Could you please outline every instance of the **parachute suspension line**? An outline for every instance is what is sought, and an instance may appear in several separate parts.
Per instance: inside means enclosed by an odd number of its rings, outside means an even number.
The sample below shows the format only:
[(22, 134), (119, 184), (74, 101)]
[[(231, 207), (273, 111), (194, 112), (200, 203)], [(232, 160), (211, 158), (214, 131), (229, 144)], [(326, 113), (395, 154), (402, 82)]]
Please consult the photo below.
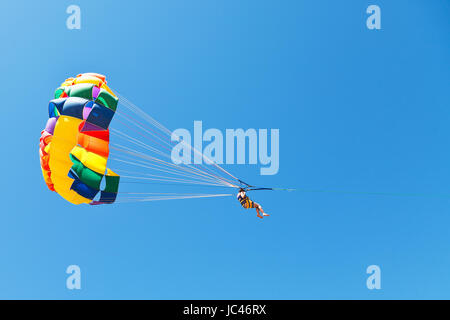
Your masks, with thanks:
[(161, 151), (143, 142), (139, 141), (139, 140), (128, 135), (116, 129), (110, 129), (111, 133), (120, 137), (136, 145), (145, 149), (153, 152), (165, 157), (170, 158), (168, 155)]
[[(126, 150), (128, 154), (129, 153), (133, 155), (140, 155), (144, 158), (145, 157), (148, 159), (152, 159), (152, 160), (164, 162), (170, 164), (171, 164), (171, 162), (149, 155), (134, 149), (130, 147), (124, 146), (120, 144), (114, 143), (112, 149), (117, 150), (123, 152)], [(167, 155), (162, 153), (161, 155), (165, 157), (166, 158), (170, 159)]]
[[(119, 94), (117, 94), (120, 100), (120, 104), (153, 126), (167, 136), (167, 141), (166, 141), (160, 137), (159, 133), (157, 137), (157, 131), (153, 130), (147, 126), (146, 126), (138, 120), (132, 118), (130, 113), (123, 114), (119, 111), (119, 115), (121, 115), (136, 127), (140, 128), (152, 136), (157, 138), (162, 142), (171, 147), (173, 147), (172, 142), (180, 142), (180, 138), (176, 136), (175, 137), (177, 141), (172, 141), (173, 136), (171, 131), (163, 125), (143, 111), (142, 109), (135, 105), (123, 96)], [(204, 159), (207, 164), (212, 165), (218, 170), (236, 181), (240, 181), (237, 178), (192, 146), (184, 141), (181, 141), (182, 144)], [(217, 179), (221, 180), (230, 187), (238, 187), (236, 184), (224, 178), (218, 176), (204, 166), (204, 164), (200, 164), (202, 168), (201, 172), (206, 173), (206, 171)], [(124, 136), (131, 142), (150, 151), (156, 152), (156, 153), (162, 155), (162, 152), (158, 152), (152, 147), (128, 135)], [(143, 135), (140, 131), (139, 134)], [(136, 129), (132, 130), (136, 132)], [(170, 140), (170, 143), (166, 142)]]
[[(207, 163), (214, 165), (215, 167), (224, 172), (232, 177), (236, 180), (236, 178), (230, 174), (225, 170), (212, 161), (212, 160), (205, 156), (196, 149), (184, 141), (182, 141), (183, 144), (195, 153), (201, 155), (203, 159), (205, 159)], [(164, 126), (164, 130), (163, 131), (170, 136), (171, 136), (170, 130), (169, 132)], [(165, 143), (172, 147), (174, 147), (173, 146), (167, 143), (167, 142)], [(234, 188), (236, 186), (232, 184), (231, 184)], [(157, 121), (153, 119), (154, 118), (151, 118), (155, 121)], [(177, 137), (178, 139), (179, 141), (179, 137)], [(205, 170), (208, 170), (205, 168), (204, 166)], [(163, 127), (162, 124), (161, 127)], [(171, 142), (173, 142), (172, 139)]]
[(123, 96), (119, 94), (118, 93), (119, 98), (119, 102), (120, 100), (124, 106), (138, 115), (157, 128), (161, 131), (166, 133), (166, 134), (170, 136), (171, 135), (171, 131), (167, 129), (167, 128), (150, 116), (140, 108), (131, 102)]
[(212, 184), (201, 182), (197, 182), (188, 180), (178, 179), (172, 179), (155, 175), (154, 174), (154, 178), (139, 176), (132, 176), (122, 175), (121, 178), (127, 178), (139, 180), (144, 180), (161, 181), (165, 181), (177, 183), (204, 185), (209, 186), (220, 186), (222, 185), (210, 183)]
[[(157, 130), (155, 130), (149, 125), (145, 123), (143, 123), (134, 117), (133, 117), (131, 113), (125, 113), (119, 112), (120, 115), (135, 126), (139, 127), (144, 130), (147, 134), (151, 135), (156, 138), (160, 141), (170, 146), (168, 142), (167, 135), (165, 132), (162, 133)], [(127, 107), (126, 105), (123, 106)], [(157, 129), (159, 128), (154, 128)]]
[[(164, 135), (161, 135), (161, 133), (157, 131), (156, 131), (151, 127), (140, 121), (134, 117), (129, 112), (125, 112), (123, 113), (119, 111), (119, 113), (122, 117), (127, 118), (128, 121), (134, 124), (138, 124), (152, 132), (152, 134), (158, 137), (161, 141), (165, 141), (166, 137), (167, 139), (167, 134), (158, 127), (157, 127), (153, 125), (156, 129), (158, 129), (164, 133)], [(128, 103), (124, 103), (120, 102), (120, 104), (124, 106), (129, 110), (139, 116), (132, 108)]]
[(260, 191), (264, 190), (273, 191), (287, 191), (292, 192), (290, 191), (294, 191), (297, 189), (289, 188), (276, 188), (258, 187), (253, 187), (249, 188), (243, 188), (247, 191)]
[(144, 192), (120, 192), (120, 194), (138, 195), (170, 195), (168, 196), (179, 195), (183, 196), (192, 195), (207, 195), (202, 193), (201, 194), (197, 193), (162, 193)]
[[(126, 163), (134, 166), (142, 168), (146, 168), (161, 172), (171, 173), (172, 172), (161, 169), (137, 163), (135, 163), (124, 160), (114, 158), (115, 161), (118, 161), (122, 163)], [(189, 179), (196, 182), (200, 181), (208, 183), (218, 184), (216, 181), (208, 179), (204, 179), (193, 176), (185, 175), (181, 173), (172, 173), (177, 176), (181, 176), (184, 179)], [(132, 174), (147, 176), (154, 176), (153, 174), (138, 172), (134, 172), (123, 170), (121, 170), (121, 173), (125, 173)], [(178, 178), (180, 177), (168, 177), (169, 179)]]
[(243, 181), (238, 179), (241, 188), (242, 188), (246, 191), (260, 191), (264, 190), (269, 191), (294, 191), (297, 189), (289, 188), (281, 188), (263, 187), (259, 187), (251, 185)]
[[(229, 186), (228, 183), (224, 183), (223, 181), (216, 178), (207, 174), (198, 173), (197, 171), (193, 170), (188, 170), (191, 168), (185, 168), (163, 160), (140, 153), (128, 148), (127, 149), (123, 149), (111, 146), (111, 148), (133, 156), (142, 158), (148, 160), (145, 162), (138, 160), (132, 158), (132, 160), (125, 158), (121, 153), (119, 157), (116, 153), (111, 154), (110, 160), (117, 161), (131, 165), (145, 168), (152, 169), (164, 172), (179, 175), (183, 175), (189, 178), (195, 178), (196, 180), (200, 180), (213, 183), (215, 185), (225, 186)], [(173, 180), (173, 178), (169, 177), (167, 179)], [(163, 166), (168, 167), (163, 170)], [(196, 174), (196, 177), (192, 176)]]
[(119, 194), (120, 196), (119, 201), (144, 200), (150, 199), (155, 200), (159, 199), (164, 200), (168, 198), (175, 198), (179, 199), (180, 198), (184, 199), (195, 198), (224, 197), (227, 196), (231, 196), (231, 194), (217, 194), (195, 193), (154, 193), (148, 192), (150, 193), (144, 192), (120, 192)]
[(117, 203), (138, 202), (159, 201), (170, 200), (189, 199), (204, 198), (223, 197), (227, 197), (232, 195), (230, 194), (206, 194), (202, 195), (197, 195), (175, 196), (159, 196), (140, 198), (134, 198), (132, 197), (118, 200)]
[[(146, 173), (138, 172), (133, 172), (125, 170), (121, 170), (122, 176), (123, 178), (123, 173), (138, 175), (136, 179), (140, 179), (144, 176), (151, 176), (159, 178), (161, 178), (157, 180), (162, 181), (166, 180), (169, 181), (176, 181), (185, 183), (188, 182), (195, 184), (200, 184), (220, 186), (227, 186), (222, 183), (219, 183), (213, 180), (208, 180), (200, 179), (198, 178), (194, 179), (191, 177), (181, 177), (181, 178), (178, 176), (170, 177)], [(122, 163), (127, 163), (131, 165), (134, 165), (138, 167), (148, 168), (152, 168), (147, 166), (138, 164), (134, 164), (134, 163), (117, 159), (114, 158), (115, 161), (118, 161)]]
[(227, 171), (218, 165), (213, 161), (207, 157), (201, 152), (192, 146), (188, 144), (184, 141), (181, 142), (189, 148), (194, 151), (193, 152), (198, 154), (199, 155), (208, 162), (208, 163), (213, 165), (220, 170), (233, 178), (234, 180), (239, 181), (239, 180)]
[[(214, 175), (212, 175), (197, 168), (193, 167), (184, 167), (180, 165), (176, 165), (170, 162), (165, 161), (140, 152), (133, 149), (122, 146), (121, 145), (122, 149), (117, 147), (113, 146), (111, 148), (118, 151), (128, 154), (132, 156), (141, 158), (146, 160), (149, 162), (153, 162), (170, 167), (174, 169), (184, 171), (188, 173), (193, 174), (199, 175), (206, 178), (211, 178), (217, 180), (223, 180)], [(228, 181), (226, 181), (227, 185), (230, 184)]]
[[(184, 180), (182, 181), (189, 181), (193, 183), (202, 183), (202, 182), (209, 185), (211, 184), (218, 185), (222, 185), (224, 184), (219, 184), (216, 182), (212, 180), (200, 180), (199, 178), (195, 178), (198, 180), (195, 180), (191, 178), (191, 180), (182, 179)], [(153, 169), (151, 167), (144, 165), (127, 161), (122, 160), (118, 159), (114, 159), (114, 160), (119, 161), (123, 163), (127, 163), (133, 165), (141, 167)], [(175, 178), (168, 178), (163, 176), (159, 176), (151, 174), (146, 174), (144, 175), (157, 177), (161, 178), (174, 179), (181, 179), (177, 177)]]
[[(170, 151), (171, 150), (167, 145), (172, 146), (165, 141), (164, 141), (160, 138), (155, 136), (154, 134), (150, 133), (146, 135), (144, 133), (148, 133), (148, 131), (140, 126), (135, 124), (131, 125), (130, 125), (123, 121), (118, 118), (117, 120), (128, 128), (140, 135), (144, 138), (147, 138), (153, 141), (157, 144), (166, 149)], [(142, 128), (141, 129), (145, 132), (143, 133), (136, 129), (136, 127)], [(159, 141), (161, 141), (166, 144), (166, 145), (160, 143)], [(152, 138), (155, 137), (156, 139)], [(121, 116), (121, 114), (118, 115)]]
[[(147, 168), (152, 169), (163, 172), (168, 172), (172, 173), (176, 175), (181, 175), (188, 178), (192, 178), (203, 181), (208, 182), (218, 183), (219, 181), (218, 180), (209, 178), (210, 177), (200, 175), (194, 172), (195, 176), (190, 173), (185, 173), (185, 171), (181, 170), (178, 171), (180, 172), (174, 172), (174, 170), (171, 170), (170, 164), (160, 163), (163, 165), (165, 165), (169, 168), (167, 168), (155, 163), (150, 163), (137, 160), (133, 159), (131, 163), (129, 160), (131, 159), (124, 158), (126, 159), (120, 158), (115, 158), (113, 159), (119, 161), (123, 161), (125, 160), (129, 165), (133, 165)], [(219, 183), (222, 184), (223, 186), (223, 183)]]
[[(125, 181), (121, 180), (120, 184), (128, 184), (135, 185), (133, 184), (140, 185), (165, 185), (163, 186), (171, 185), (176, 186), (180, 184), (181, 184), (181, 182), (175, 183), (164, 182), (165, 181), (161, 180), (162, 182), (149, 182), (133, 180), (131, 181)], [(203, 187), (203, 185), (198, 184), (193, 184), (189, 186), (192, 187)]]
[(153, 170), (169, 173), (173, 173), (172, 174), (190, 178), (201, 180), (208, 182), (216, 182), (216, 180), (215, 180), (198, 175), (193, 175), (184, 171), (179, 170), (179, 171), (174, 170), (171, 168), (167, 168), (158, 164), (149, 162), (150, 161), (144, 161), (133, 159), (132, 160), (134, 162), (128, 162), (131, 160), (126, 157), (124, 158), (119, 158), (118, 159), (116, 155), (114, 155), (114, 160), (121, 161), (122, 161), (131, 165), (148, 167)]

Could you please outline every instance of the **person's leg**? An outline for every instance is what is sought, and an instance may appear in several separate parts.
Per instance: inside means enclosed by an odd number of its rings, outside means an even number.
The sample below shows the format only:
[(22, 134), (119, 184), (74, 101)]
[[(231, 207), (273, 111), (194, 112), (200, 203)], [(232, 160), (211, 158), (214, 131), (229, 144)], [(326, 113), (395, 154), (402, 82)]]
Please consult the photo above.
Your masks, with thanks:
[(255, 202), (253, 202), (252, 205), (256, 210), (257, 211), (257, 215), (259, 218), (263, 218), (263, 216), (261, 216), (260, 211), (260, 205)]
[(258, 207), (260, 212), (262, 212), (262, 215), (265, 216), (269, 216), (269, 214), (266, 214), (263, 209), (261, 205), (257, 204), (256, 204)]

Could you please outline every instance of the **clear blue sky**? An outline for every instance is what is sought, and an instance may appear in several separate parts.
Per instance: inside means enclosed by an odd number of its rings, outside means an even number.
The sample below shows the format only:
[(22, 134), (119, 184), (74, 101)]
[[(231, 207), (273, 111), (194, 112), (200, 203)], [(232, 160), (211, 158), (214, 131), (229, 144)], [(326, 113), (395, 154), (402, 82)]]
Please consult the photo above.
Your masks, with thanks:
[[(1, 78), (3, 132), (0, 231), (0, 298), (85, 299), (101, 298), (192, 299), (336, 299), (449, 298), (450, 276), (450, 124), (449, 96), (450, 72), (450, 3), (446, 1), (257, 1), (163, 0), (159, 1), (3, 1), (0, 6)], [(241, 209), (234, 198), (171, 201), (103, 206), (72, 206), (46, 188), (41, 176), (37, 143), (48, 116), (46, 108), (54, 90), (65, 78), (84, 72), (106, 73), (110, 85), (170, 128), (191, 128), (194, 120), (202, 120), (206, 128), (280, 128), (280, 170), (277, 176), (259, 176), (258, 166), (228, 166), (229, 171), (256, 184), (287, 186), (308, 189), (398, 193), (441, 193), (445, 196), (382, 196), (355, 194), (297, 192), (272, 192), (252, 194), (273, 215), (261, 221), (251, 212)], [(82, 274), (82, 291), (68, 291), (65, 286), (67, 265), (80, 265)], [(365, 8), (377, 3), (382, 9), (382, 31), (367, 30)], [(366, 268), (375, 263), (382, 269), (382, 291), (371, 291), (366, 288)], [(82, 30), (67, 30), (65, 9), (72, 3), (81, 6)]]

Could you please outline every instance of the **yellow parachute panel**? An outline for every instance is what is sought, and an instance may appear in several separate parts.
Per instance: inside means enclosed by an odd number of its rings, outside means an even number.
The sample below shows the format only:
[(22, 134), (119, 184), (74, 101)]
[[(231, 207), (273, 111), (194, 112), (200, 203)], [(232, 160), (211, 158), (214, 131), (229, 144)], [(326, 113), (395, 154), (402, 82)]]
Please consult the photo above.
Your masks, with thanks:
[(52, 181), (54, 185), (55, 191), (59, 193), (63, 198), (72, 203), (77, 204), (84, 203), (88, 203), (92, 200), (79, 196), (75, 191), (71, 190), (71, 186), (74, 180), (69, 177), (68, 174), (73, 164), (68, 155), (77, 143), (77, 136), (78, 128), (82, 120), (67, 116), (60, 116), (60, 117), (55, 127), (52, 141), (49, 152), (50, 157), (49, 164), (52, 175)]

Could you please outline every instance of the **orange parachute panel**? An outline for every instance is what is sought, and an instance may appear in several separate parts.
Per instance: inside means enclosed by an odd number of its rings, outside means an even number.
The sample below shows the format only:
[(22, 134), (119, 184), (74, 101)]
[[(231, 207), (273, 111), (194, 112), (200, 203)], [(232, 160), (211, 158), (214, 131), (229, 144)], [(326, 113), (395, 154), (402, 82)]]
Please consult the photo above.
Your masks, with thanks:
[(106, 158), (108, 157), (109, 153), (109, 130), (89, 131), (82, 131), (85, 122), (84, 121), (79, 125), (78, 144), (81, 146), (87, 151), (95, 153)]
[(53, 183), (51, 179), (51, 173), (49, 165), (49, 154), (47, 153), (48, 147), (52, 139), (52, 135), (46, 131), (42, 131), (41, 133), (40, 144), (39, 152), (40, 158), (40, 163), (42, 172), (44, 179), (45, 182), (47, 186), (51, 191), (55, 191)]

